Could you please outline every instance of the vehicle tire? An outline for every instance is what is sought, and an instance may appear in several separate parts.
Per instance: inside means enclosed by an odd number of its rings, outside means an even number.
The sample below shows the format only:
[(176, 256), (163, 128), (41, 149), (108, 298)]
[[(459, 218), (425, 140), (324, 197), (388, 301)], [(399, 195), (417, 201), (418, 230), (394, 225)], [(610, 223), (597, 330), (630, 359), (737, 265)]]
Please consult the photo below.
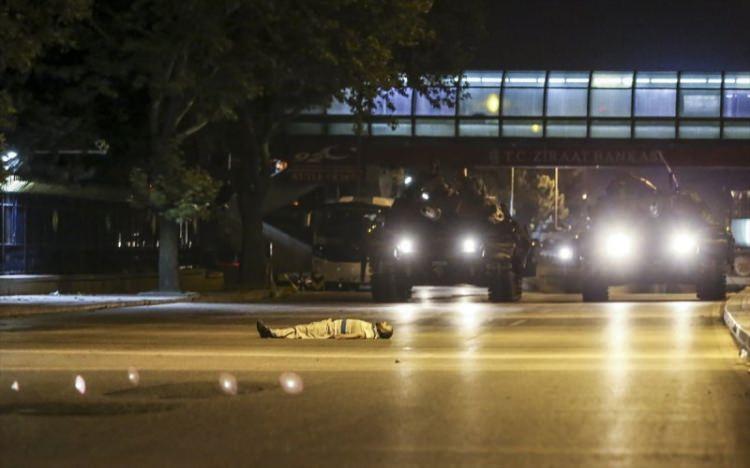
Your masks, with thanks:
[(722, 272), (712, 272), (705, 275), (701, 282), (696, 285), (696, 291), (698, 299), (702, 301), (722, 301), (726, 299), (726, 275)]
[(581, 286), (581, 290), (583, 302), (607, 302), (609, 299), (608, 290), (608, 286), (594, 280), (584, 280)]
[(491, 302), (516, 302), (520, 300), (522, 295), (522, 276), (512, 271), (500, 273), (494, 278), (490, 282), (488, 290), (488, 297)]
[(381, 273), (372, 275), (371, 284), (371, 288), (372, 296), (374, 301), (383, 303), (402, 302), (408, 300), (411, 296), (411, 285), (397, 279), (396, 275), (389, 273)]

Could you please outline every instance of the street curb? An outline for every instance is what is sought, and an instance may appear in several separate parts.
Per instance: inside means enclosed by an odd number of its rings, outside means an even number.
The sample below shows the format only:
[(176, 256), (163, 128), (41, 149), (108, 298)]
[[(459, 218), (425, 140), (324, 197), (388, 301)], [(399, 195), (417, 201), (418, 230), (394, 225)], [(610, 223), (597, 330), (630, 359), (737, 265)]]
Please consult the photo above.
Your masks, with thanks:
[(741, 311), (746, 311), (750, 312), (750, 292), (747, 288), (744, 293), (739, 293), (729, 299), (725, 304), (723, 318), (725, 324), (741, 348), (750, 352), (750, 330), (739, 322), (736, 317), (737, 313)]
[(277, 288), (275, 293), (271, 290), (267, 289), (263, 289), (240, 292), (240, 291), (233, 292), (213, 293), (204, 293), (192, 300), (193, 302), (204, 303), (233, 303), (254, 302), (269, 299), (279, 299), (287, 297), (295, 293), (294, 288), (282, 286)]
[(120, 308), (137, 307), (185, 302), (195, 302), (198, 296), (193, 294), (166, 299), (147, 299), (135, 301), (117, 301), (92, 304), (53, 306), (34, 306), (34, 304), (14, 306), (0, 306), (0, 319), (22, 317), (34, 315), (93, 311)]

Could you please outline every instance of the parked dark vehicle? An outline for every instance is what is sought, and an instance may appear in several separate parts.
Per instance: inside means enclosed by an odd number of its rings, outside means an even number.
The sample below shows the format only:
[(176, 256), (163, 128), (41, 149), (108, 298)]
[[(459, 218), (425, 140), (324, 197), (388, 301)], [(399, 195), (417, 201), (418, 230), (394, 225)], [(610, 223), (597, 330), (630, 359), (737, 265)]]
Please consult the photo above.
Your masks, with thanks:
[(347, 196), (326, 203), (312, 212), (312, 234), (313, 246), (312, 269), (313, 276), (324, 281), (326, 289), (358, 289), (362, 285), (370, 282), (366, 269), (366, 254), (364, 244), (368, 231), (372, 230), (377, 217), (389, 209), (394, 200), (388, 198), (376, 197), (364, 198)]
[(522, 293), (522, 280), (530, 255), (531, 243), (526, 230), (519, 226), (491, 197), (487, 196), (480, 182), (466, 177), (455, 187), (448, 184), (440, 177), (435, 177), (424, 184), (409, 187), (402, 197), (398, 198), (372, 233), (369, 245), (369, 261), (372, 274), (371, 284), (373, 299), (380, 302), (395, 302), (409, 299), (413, 285), (443, 285), (466, 284), (488, 287), (490, 299), (494, 301), (518, 301)]
[(700, 200), (676, 189), (668, 193), (662, 193), (648, 180), (631, 176), (615, 179), (590, 212), (590, 220), (586, 229), (580, 236), (581, 281), (583, 300), (589, 302), (608, 300), (608, 286), (636, 283), (694, 284), (699, 300), (720, 300), (726, 297), (726, 274), (732, 264), (733, 238), (726, 228), (714, 220), (710, 212)]

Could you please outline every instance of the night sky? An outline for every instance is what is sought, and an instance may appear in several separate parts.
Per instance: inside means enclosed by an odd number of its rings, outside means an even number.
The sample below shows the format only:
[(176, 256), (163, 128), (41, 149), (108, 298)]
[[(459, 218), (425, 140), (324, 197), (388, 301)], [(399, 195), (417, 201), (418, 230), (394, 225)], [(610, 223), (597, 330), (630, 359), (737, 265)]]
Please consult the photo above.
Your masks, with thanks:
[(750, 71), (750, 0), (702, 0), (642, 1), (586, 0), (488, 0), (489, 7), (487, 36), (474, 62), (477, 69), (544, 69), (581, 70), (596, 69), (613, 70), (628, 69), (709, 71), (716, 70)]

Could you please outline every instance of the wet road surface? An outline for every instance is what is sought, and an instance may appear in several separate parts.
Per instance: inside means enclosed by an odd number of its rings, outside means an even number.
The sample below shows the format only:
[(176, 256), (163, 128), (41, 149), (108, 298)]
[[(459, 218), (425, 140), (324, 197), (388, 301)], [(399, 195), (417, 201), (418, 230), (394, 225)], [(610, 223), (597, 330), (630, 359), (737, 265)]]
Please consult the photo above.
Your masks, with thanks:
[[(750, 374), (719, 317), (721, 304), (695, 302), (690, 295), (620, 295), (610, 304), (581, 304), (574, 295), (529, 294), (518, 304), (489, 304), (480, 289), (424, 289), (409, 304), (375, 305), (363, 293), (313, 294), (265, 304), (178, 304), (75, 314), (41, 316), (0, 320), (0, 466), (52, 465), (167, 466), (319, 466), (386, 465), (479, 466), (750, 466)], [(254, 323), (258, 317), (275, 327), (326, 318), (349, 317), (392, 320), (396, 329), (391, 341), (317, 341), (259, 340)], [(86, 382), (84, 394), (73, 388), (77, 374)], [(227, 391), (221, 392), (219, 377), (224, 372)]]

